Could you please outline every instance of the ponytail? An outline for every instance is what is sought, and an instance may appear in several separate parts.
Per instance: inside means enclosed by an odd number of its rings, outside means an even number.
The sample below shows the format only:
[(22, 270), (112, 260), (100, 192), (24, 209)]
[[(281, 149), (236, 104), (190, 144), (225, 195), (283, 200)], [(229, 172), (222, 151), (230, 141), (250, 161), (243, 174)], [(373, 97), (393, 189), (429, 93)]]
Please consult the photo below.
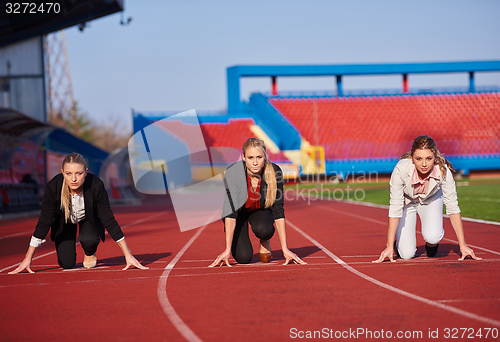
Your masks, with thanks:
[(70, 194), (69, 187), (66, 183), (64, 178), (63, 177), (63, 181), (61, 193), (61, 209), (64, 213), (65, 223), (67, 223), (70, 212), (69, 206), (70, 198)]
[[(276, 199), (277, 189), (276, 175), (275, 172), (274, 168), (271, 162), (266, 158), (266, 164), (264, 173), (266, 184), (267, 182), (267, 192), (266, 196), (265, 205), (266, 208), (270, 208), (274, 203)], [(266, 152), (266, 156), (267, 158), (267, 154)]]

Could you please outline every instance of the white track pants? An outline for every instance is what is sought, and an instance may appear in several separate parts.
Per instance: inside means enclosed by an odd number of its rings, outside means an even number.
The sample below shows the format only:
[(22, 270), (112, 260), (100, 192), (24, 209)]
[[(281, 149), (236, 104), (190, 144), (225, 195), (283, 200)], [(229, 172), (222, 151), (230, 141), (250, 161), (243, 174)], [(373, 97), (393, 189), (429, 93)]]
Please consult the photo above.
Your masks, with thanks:
[(403, 214), (399, 221), (396, 234), (397, 246), (400, 256), (404, 259), (410, 259), (416, 254), (416, 234), (417, 212), (420, 218), (422, 226), (422, 233), (424, 240), (430, 244), (436, 244), (440, 242), (444, 235), (443, 222), (443, 195), (437, 197), (430, 203), (425, 205), (418, 203), (410, 203), (403, 208)]

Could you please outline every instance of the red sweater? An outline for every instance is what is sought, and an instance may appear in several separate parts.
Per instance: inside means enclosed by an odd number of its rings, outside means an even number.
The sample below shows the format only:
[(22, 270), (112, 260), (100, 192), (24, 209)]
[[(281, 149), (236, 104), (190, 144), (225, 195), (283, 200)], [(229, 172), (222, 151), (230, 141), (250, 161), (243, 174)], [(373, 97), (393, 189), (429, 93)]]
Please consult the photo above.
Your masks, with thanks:
[(251, 177), (247, 175), (247, 187), (248, 191), (247, 200), (244, 207), (246, 211), (254, 211), (258, 209), (260, 209), (260, 191), (261, 182), (260, 178), (256, 187), (255, 191), (254, 191), (252, 186)]

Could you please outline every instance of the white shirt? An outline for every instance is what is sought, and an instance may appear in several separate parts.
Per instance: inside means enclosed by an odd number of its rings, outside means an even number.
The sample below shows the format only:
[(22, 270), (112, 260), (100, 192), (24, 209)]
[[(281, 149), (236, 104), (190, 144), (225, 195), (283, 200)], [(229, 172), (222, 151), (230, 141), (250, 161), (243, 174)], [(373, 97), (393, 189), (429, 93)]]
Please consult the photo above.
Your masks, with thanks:
[[(70, 211), (69, 218), (71, 223), (76, 224), (81, 221), (85, 218), (85, 205), (84, 201), (83, 190), (78, 194), (70, 194)], [(32, 236), (30, 243), (31, 246), (37, 248), (47, 240), (41, 239)]]
[(71, 194), (70, 197), (70, 214), (69, 216), (71, 223), (75, 224), (81, 221), (85, 218), (85, 205), (84, 201), (83, 190), (78, 194)]
[[(70, 212), (69, 217), (71, 223), (76, 224), (81, 221), (85, 218), (85, 205), (84, 201), (83, 190), (78, 194), (70, 194)], [(32, 236), (30, 243), (31, 246), (37, 248), (47, 240), (41, 239)], [(115, 242), (117, 243), (124, 239), (123, 237)]]

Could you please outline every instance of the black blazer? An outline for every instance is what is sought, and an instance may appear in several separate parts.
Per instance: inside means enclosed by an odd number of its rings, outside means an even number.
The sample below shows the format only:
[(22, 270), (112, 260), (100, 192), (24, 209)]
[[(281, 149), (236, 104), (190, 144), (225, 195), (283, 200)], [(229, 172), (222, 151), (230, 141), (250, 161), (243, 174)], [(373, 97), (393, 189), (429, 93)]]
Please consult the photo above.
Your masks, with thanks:
[[(96, 229), (102, 241), (105, 241), (105, 235), (104, 226), (115, 241), (121, 239), (124, 235), (120, 227), (115, 219), (109, 203), (108, 197), (103, 181), (93, 174), (88, 173), (83, 184), (83, 191), (85, 207), (85, 219), (89, 221)], [(53, 179), (48, 182), (44, 193), (40, 217), (36, 226), (33, 236), (43, 240), (51, 228), (51, 238), (53, 242), (57, 236), (61, 234), (65, 226), (64, 217), (64, 213), (61, 209), (61, 193), (63, 181), (63, 174), (58, 174)]]
[[(246, 201), (246, 195), (248, 190), (247, 175), (247, 170), (244, 161), (240, 161), (226, 168), (224, 180), (226, 188), (226, 196), (223, 210), (222, 219), (227, 218), (237, 218), (239, 211), (243, 210), (243, 207)], [(278, 165), (271, 163), (275, 171), (277, 186), (276, 198), (274, 204), (269, 208), (265, 208), (265, 201), (267, 194), (267, 184), (264, 177), (261, 178), (260, 195), (260, 210), (271, 210), (273, 215), (274, 220), (285, 217), (284, 210), (283, 174), (281, 169)], [(241, 163), (244, 165), (236, 165), (239, 167), (234, 167), (237, 163)]]

